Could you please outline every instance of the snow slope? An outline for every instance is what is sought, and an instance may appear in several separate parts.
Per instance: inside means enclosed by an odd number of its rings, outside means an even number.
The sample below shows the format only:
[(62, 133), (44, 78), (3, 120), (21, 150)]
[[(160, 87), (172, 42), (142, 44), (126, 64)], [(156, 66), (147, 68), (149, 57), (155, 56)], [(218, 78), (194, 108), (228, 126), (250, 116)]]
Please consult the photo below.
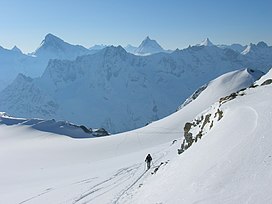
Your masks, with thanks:
[(191, 47), (185, 50), (176, 51), (171, 54), (161, 53), (143, 57), (127, 53), (121, 46), (116, 47), (110, 46), (95, 54), (78, 57), (75, 61), (59, 60), (51, 60), (42, 77), (31, 80), (21, 76), (8, 87), (0, 93), (0, 110), (18, 117), (22, 117), (66, 120), (92, 127), (102, 127), (112, 133), (125, 131), (141, 127), (148, 123), (162, 118), (174, 112), (179, 105), (196, 89), (214, 78), (229, 71), (240, 69), (243, 65), (243, 61), (239, 57), (214, 46)]
[[(155, 176), (148, 178), (138, 190), (134, 191), (133, 199), (123, 199), (124, 203), (272, 203), (271, 184), (272, 179), (271, 166), (272, 162), (271, 147), (272, 142), (271, 133), (271, 112), (272, 88), (271, 84), (261, 85), (238, 92), (236, 96), (222, 99), (197, 117), (196, 122), (203, 115), (211, 114), (210, 120), (205, 134), (183, 153), (175, 158), (165, 167), (160, 169)], [(222, 117), (218, 122), (213, 111), (219, 108), (223, 113)], [(262, 79), (272, 79), (271, 71)], [(200, 130), (204, 124), (193, 128)], [(194, 138), (197, 131), (193, 130), (192, 133)], [(212, 120), (214, 125), (211, 127)]]
[[(163, 173), (168, 169), (173, 172), (173, 166), (180, 157), (185, 155), (177, 156), (177, 150), (180, 146), (184, 122), (190, 121), (200, 112), (204, 110), (220, 98), (251, 84), (253, 80), (249, 70), (242, 70), (226, 74), (210, 82), (202, 93), (190, 103), (180, 110), (168, 117), (137, 130), (107, 137), (84, 139), (75, 139), (63, 135), (45, 132), (17, 123), (13, 125), (0, 124), (0, 160), (1, 164), (0, 185), (0, 203), (74, 203), (131, 203), (143, 195), (141, 189), (145, 189), (144, 198), (149, 198), (154, 192), (148, 187), (157, 181), (161, 181)], [(145, 171), (144, 157), (150, 152), (153, 157), (153, 164), (151, 172), (160, 166), (157, 174), (153, 175)], [(166, 189), (179, 189), (172, 186), (163, 186), (164, 191), (160, 197), (170, 195)], [(181, 169), (175, 169), (178, 175)], [(217, 83), (219, 88), (214, 90)], [(157, 185), (155, 189), (161, 189)], [(149, 201), (145, 199), (143, 203)], [(210, 93), (214, 94), (208, 97)]]

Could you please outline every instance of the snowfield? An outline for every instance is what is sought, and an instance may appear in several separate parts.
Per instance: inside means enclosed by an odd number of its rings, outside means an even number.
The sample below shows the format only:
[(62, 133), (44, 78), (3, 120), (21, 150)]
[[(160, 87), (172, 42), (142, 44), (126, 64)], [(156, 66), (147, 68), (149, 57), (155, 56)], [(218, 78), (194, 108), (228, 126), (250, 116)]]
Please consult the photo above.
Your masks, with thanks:
[[(271, 126), (272, 109), (271, 105), (272, 93), (270, 84), (247, 89), (235, 98), (222, 104), (223, 118), (219, 121), (199, 140), (181, 154), (176, 154), (182, 143), (184, 124), (192, 120), (201, 113), (207, 113), (220, 98), (250, 86), (260, 76), (259, 72), (246, 69), (225, 74), (207, 84), (205, 89), (196, 97), (192, 97), (189, 103), (173, 114), (163, 119), (136, 130), (115, 135), (84, 139), (76, 139), (65, 135), (52, 132), (38, 130), (28, 124), (20, 123), (16, 118), (9, 118), (16, 123), (8, 124), (0, 118), (0, 161), (1, 165), (0, 176), (0, 203), (112, 203), (259, 203), (270, 203), (272, 199), (271, 181), (272, 177)], [(147, 153), (151, 153), (153, 160), (152, 169), (146, 172), (144, 160)], [(265, 81), (272, 79), (271, 72), (259, 79)]]
[[(172, 160), (169, 165), (158, 172), (155, 177), (150, 177), (143, 183), (143, 187), (138, 190), (137, 195), (127, 203), (272, 203), (272, 190), (271, 186), (272, 176), (272, 157), (271, 146), (272, 142), (271, 131), (271, 126), (272, 110), (271, 106), (272, 94), (272, 88), (271, 84), (248, 89), (243, 94), (232, 100), (222, 105), (223, 117), (205, 136), (186, 151)], [(271, 71), (259, 81), (266, 79), (272, 79)]]

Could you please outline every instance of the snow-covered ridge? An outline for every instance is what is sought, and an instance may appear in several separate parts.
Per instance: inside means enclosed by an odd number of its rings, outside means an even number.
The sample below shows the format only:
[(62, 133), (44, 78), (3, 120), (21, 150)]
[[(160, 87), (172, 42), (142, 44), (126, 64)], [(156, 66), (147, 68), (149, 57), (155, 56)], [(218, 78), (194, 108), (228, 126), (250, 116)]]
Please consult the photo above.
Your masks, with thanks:
[[(206, 110), (201, 113), (191, 122), (187, 122), (184, 127), (184, 138), (182, 142), (181, 147), (178, 151), (182, 153), (186, 150), (194, 143), (195, 143), (205, 135), (221, 120), (224, 115), (224, 112), (221, 107), (224, 104), (237, 98), (237, 97), (241, 97), (245, 95), (253, 89), (254, 89), (260, 86), (264, 86), (272, 84), (272, 68), (268, 73), (264, 75), (258, 80), (248, 88), (243, 88), (224, 97), (220, 98), (218, 102), (217, 102)], [(253, 73), (256, 71), (251, 70), (247, 70)], [(258, 75), (260, 73), (254, 73)]]
[[(223, 98), (205, 111), (200, 114), (193, 120), (185, 126), (186, 138), (183, 148), (192, 143), (192, 145), (180, 155), (169, 162), (167, 166), (157, 172), (156, 176), (148, 179), (144, 183), (134, 194), (133, 199), (125, 203), (224, 203), (262, 203), (266, 203), (271, 201), (271, 180), (272, 182), (271, 169), (272, 160), (271, 149), (272, 140), (271, 133), (271, 115), (272, 83), (255, 82), (262, 85), (254, 85), (250, 88), (239, 91)], [(264, 76), (265, 81), (269, 82), (270, 76)]]
[(0, 112), (0, 125), (14, 126), (15, 125), (24, 126), (28, 126), (31, 128), (45, 132), (48, 132), (60, 135), (64, 135), (68, 136), (72, 138), (90, 138), (100, 136), (106, 136), (110, 134), (104, 129), (103, 128), (97, 129), (88, 128), (82, 125), (76, 125), (67, 121), (57, 121), (53, 119), (52, 120), (34, 119), (17, 118), (9, 116), (4, 112)]
[[(262, 76), (263, 76), (264, 73), (258, 70), (249, 69), (245, 69), (243, 70), (239, 70), (227, 73), (213, 80), (207, 84), (204, 85), (199, 88), (189, 97), (188, 97), (185, 101), (178, 109), (179, 110), (193, 101), (201, 94), (203, 98), (204, 94), (207, 98), (211, 96), (212, 96), (214, 91), (220, 91), (225, 93), (226, 94), (230, 94), (237, 91), (237, 87), (240, 87), (240, 89), (249, 87), (251, 85)], [(227, 82), (231, 82), (232, 83), (227, 86), (223, 85)], [(209, 85), (211, 91), (205, 91), (205, 90)], [(220, 89), (224, 89), (224, 91), (222, 90)]]

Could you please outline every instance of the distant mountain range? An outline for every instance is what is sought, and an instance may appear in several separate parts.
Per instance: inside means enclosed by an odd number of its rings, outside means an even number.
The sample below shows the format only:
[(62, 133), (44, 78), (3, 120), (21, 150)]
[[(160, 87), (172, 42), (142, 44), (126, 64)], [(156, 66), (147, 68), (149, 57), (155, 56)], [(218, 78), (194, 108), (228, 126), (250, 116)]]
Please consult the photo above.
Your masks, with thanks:
[(79, 45), (72, 45), (49, 33), (36, 51), (28, 55), (24, 54), (16, 47), (10, 50), (0, 47), (1, 84), (0, 89), (0, 111), (6, 112), (15, 116), (35, 118), (66, 120), (92, 127), (104, 128), (112, 133), (125, 131), (140, 127), (152, 121), (157, 120), (174, 112), (179, 105), (191, 94), (197, 89), (210, 80), (227, 72), (248, 67), (266, 72), (272, 65), (272, 47), (263, 42), (248, 45), (242, 52), (237, 52), (243, 48), (238, 45), (224, 46), (216, 46), (207, 38), (198, 45), (171, 52), (165, 50), (155, 41), (148, 37), (133, 51), (133, 46), (128, 47), (134, 54), (129, 53), (122, 47), (107, 46), (103, 45), (90, 49), (85, 48)]
[(22, 53), (20, 49), (15, 46), (15, 47), (10, 50), (0, 47), (0, 91), (4, 88), (14, 80), (19, 73), (22, 73), (28, 76), (32, 77), (36, 77), (41, 76), (45, 69), (50, 59), (58, 59), (75, 60), (77, 56), (95, 53), (97, 51), (87, 49), (82, 46), (76, 45), (72, 45), (55, 36), (49, 33), (41, 43), (40, 47), (33, 53), (27, 54)]
[[(247, 52), (240, 53), (228, 48), (223, 49), (213, 45), (208, 39), (199, 45), (191, 46), (182, 50), (177, 50), (171, 53), (162, 52), (146, 56), (139, 56), (128, 53), (121, 46), (115, 47), (109, 46), (90, 55), (88, 50), (81, 47), (68, 45), (63, 41), (49, 34), (43, 42), (40, 48), (33, 54), (39, 58), (43, 56), (49, 57), (50, 50), (54, 47), (59, 57), (82, 55), (73, 60), (50, 60), (42, 76), (37, 78), (31, 78), (21, 74), (17, 77), (15, 81), (0, 93), (0, 110), (16, 116), (27, 117), (38, 117), (46, 119), (68, 120), (72, 122), (92, 127), (101, 127), (113, 133), (129, 130), (142, 126), (152, 121), (157, 120), (174, 112), (179, 105), (195, 90), (212, 79), (224, 73), (246, 67), (251, 67), (266, 72), (272, 65), (272, 48), (263, 43), (251, 44)], [(158, 45), (148, 37), (141, 47), (152, 44)], [(62, 55), (59, 53), (67, 53)]]
[[(20, 49), (15, 45), (11, 50), (0, 47), (0, 91), (9, 85), (16, 77), (20, 73), (30, 77), (38, 77), (42, 75), (50, 59), (75, 60), (79, 56), (93, 54), (109, 46), (105, 45), (94, 45), (88, 49), (82, 46), (70, 44), (57, 37), (52, 34), (47, 34), (41, 44), (33, 53), (27, 54), (22, 53)], [(220, 48), (233, 50), (238, 53), (229, 53), (232, 55), (237, 55), (241, 54), (250, 56), (246, 65), (254, 65), (253, 67), (259, 66), (260, 62), (255, 63), (258, 58), (262, 58), (263, 63), (261, 67), (266, 67), (267, 64), (271, 64), (270, 61), (272, 55), (271, 52), (271, 47), (262, 42), (256, 45), (252, 44), (245, 46), (239, 44), (227, 45), (216, 45)], [(174, 51), (163, 49), (161, 45), (156, 41), (146, 37), (138, 47), (129, 45), (123, 48), (128, 52), (137, 55), (150, 55), (162, 52), (166, 53), (170, 53)], [(196, 46), (215, 46), (208, 38), (198, 45)]]

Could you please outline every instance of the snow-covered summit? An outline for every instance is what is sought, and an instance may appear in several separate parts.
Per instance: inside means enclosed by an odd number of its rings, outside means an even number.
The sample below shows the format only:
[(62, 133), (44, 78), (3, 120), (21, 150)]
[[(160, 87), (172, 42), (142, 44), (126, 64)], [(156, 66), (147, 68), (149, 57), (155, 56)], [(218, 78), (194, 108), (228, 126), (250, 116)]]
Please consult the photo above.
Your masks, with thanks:
[(265, 42), (260, 42), (256, 44), (254, 44), (252, 43), (246, 47), (246, 48), (241, 54), (241, 56), (245, 57), (247, 62), (247, 66), (249, 67), (253, 67), (255, 68), (264, 70), (266, 73), (272, 66), (272, 61), (271, 63), (272, 55), (272, 46), (268, 46)]
[(137, 49), (135, 50), (135, 54), (141, 55), (145, 55), (158, 53), (161, 52), (165, 52), (165, 50), (158, 44), (156, 40), (153, 40), (148, 37), (150, 36), (147, 36), (141, 43)]
[(199, 44), (197, 45), (200, 46), (214, 46), (214, 44), (209, 40), (211, 39), (207, 38), (205, 39)]
[(68, 43), (56, 36), (52, 34), (47, 34), (42, 42), (40, 46), (32, 55), (43, 58), (50, 59), (74, 59), (78, 56), (91, 53), (91, 50), (79, 45), (73, 45)]
[(263, 49), (267, 49), (270, 47), (264, 42), (262, 41), (256, 44), (250, 43), (241, 54), (245, 55), (250, 53), (251, 52), (259, 52), (265, 50)]
[(11, 50), (15, 52), (21, 53), (22, 55), (22, 51), (16, 46), (14, 46)]
[(59, 46), (61, 44), (66, 43), (63, 40), (56, 36), (50, 33), (48, 34), (47, 34), (41, 44), (41, 46)]

